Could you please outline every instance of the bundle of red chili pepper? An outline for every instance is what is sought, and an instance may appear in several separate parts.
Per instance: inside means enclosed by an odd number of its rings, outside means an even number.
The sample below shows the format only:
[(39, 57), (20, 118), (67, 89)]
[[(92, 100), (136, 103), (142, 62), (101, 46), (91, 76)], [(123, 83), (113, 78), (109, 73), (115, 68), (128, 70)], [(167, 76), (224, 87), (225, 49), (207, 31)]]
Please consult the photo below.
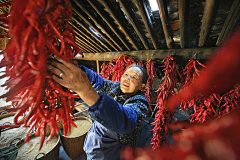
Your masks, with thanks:
[[(151, 59), (147, 61), (146, 66), (148, 77), (146, 85), (144, 89), (142, 90), (145, 94), (145, 95), (149, 101), (150, 103), (154, 103), (153, 98), (153, 94), (151, 92), (153, 84), (154, 77), (155, 79), (157, 76), (156, 70), (152, 61), (152, 59)], [(153, 109), (151, 108), (150, 108), (151, 110)], [(142, 64), (137, 64), (140, 65)]]
[(123, 74), (126, 68), (132, 64), (132, 63), (136, 63), (133, 58), (132, 58), (128, 55), (121, 56), (123, 55), (121, 55), (120, 57), (116, 59), (112, 59), (108, 64), (103, 63), (101, 67), (102, 71), (101, 69), (100, 75), (105, 79), (106, 79), (110, 80), (114, 82), (116, 81), (120, 81)]
[[(205, 97), (200, 95), (197, 97), (191, 97), (191, 99), (182, 100), (179, 106), (183, 111), (183, 113), (186, 109), (193, 110), (194, 110), (194, 113), (190, 115), (191, 119), (190, 120), (191, 123), (195, 122), (199, 122), (202, 123), (215, 117), (218, 115), (216, 111), (215, 110), (217, 107), (220, 100), (220, 95), (216, 93), (214, 93), (209, 96), (210, 97)], [(207, 67), (206, 66), (198, 61), (199, 60), (195, 60), (191, 59), (185, 67), (183, 74), (185, 76), (183, 80), (182, 89), (186, 89), (191, 83), (193, 83), (196, 78), (200, 75), (202, 69), (203, 69)], [(198, 68), (203, 68), (201, 69)]]
[(157, 107), (158, 111), (155, 115), (155, 119), (152, 125), (155, 125), (152, 131), (153, 131), (153, 137), (151, 140), (151, 145), (153, 149), (157, 149), (161, 147), (160, 145), (166, 145), (167, 141), (166, 140), (166, 135), (170, 135), (168, 124), (169, 124), (171, 120), (170, 113), (167, 111), (166, 100), (169, 96), (175, 93), (176, 89), (178, 89), (177, 83), (179, 82), (177, 77), (181, 77), (181, 76), (178, 70), (175, 62), (173, 57), (169, 56), (168, 56), (163, 60), (164, 65), (161, 67), (164, 67), (163, 72), (164, 70), (165, 74), (163, 78), (162, 77), (163, 81), (159, 88), (156, 92), (158, 92), (157, 103)]
[(13, 0), (10, 13), (6, 18), (8, 22), (7, 28), (9, 29), (8, 36), (12, 37), (5, 50), (0, 53), (4, 55), (4, 58), (0, 65), (0, 67), (6, 67), (5, 74), (0, 78), (9, 77), (9, 78), (3, 86), (10, 90), (5, 94), (0, 96), (0, 98), (6, 98), (6, 101), (12, 101), (15, 108), (10, 109), (10, 111), (18, 111), (14, 119), (15, 125), (24, 124), (24, 126), (31, 127), (27, 133), (26, 141), (29, 141), (29, 134), (34, 127), (39, 124), (36, 133), (41, 136), (41, 141), (40, 150), (44, 142), (46, 131), (46, 126), (48, 123), (51, 127), (51, 133), (47, 140), (51, 139), (55, 132), (58, 132), (58, 127), (56, 122), (58, 118), (63, 120), (64, 135), (71, 131), (70, 130), (71, 125), (77, 126), (73, 122), (70, 116), (74, 107), (74, 95), (70, 90), (64, 89), (57, 83), (51, 79), (52, 73), (47, 70), (47, 64), (54, 60), (53, 55), (56, 55), (67, 61), (71, 61), (78, 53), (82, 54), (80, 49), (75, 43), (75, 34), (68, 22), (72, 15), (72, 10), (70, 0)]

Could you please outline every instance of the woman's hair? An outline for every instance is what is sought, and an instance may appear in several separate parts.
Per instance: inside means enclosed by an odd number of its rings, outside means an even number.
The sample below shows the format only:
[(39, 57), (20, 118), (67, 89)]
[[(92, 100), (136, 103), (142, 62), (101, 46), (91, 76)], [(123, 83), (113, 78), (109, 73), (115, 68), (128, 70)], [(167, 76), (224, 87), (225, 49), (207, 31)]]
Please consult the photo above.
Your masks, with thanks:
[(130, 67), (129, 65), (127, 69), (134, 67), (136, 67), (140, 69), (141, 69), (142, 73), (143, 71), (142, 83), (145, 84), (147, 83), (148, 75), (146, 69), (141, 66), (134, 63), (130, 65)]

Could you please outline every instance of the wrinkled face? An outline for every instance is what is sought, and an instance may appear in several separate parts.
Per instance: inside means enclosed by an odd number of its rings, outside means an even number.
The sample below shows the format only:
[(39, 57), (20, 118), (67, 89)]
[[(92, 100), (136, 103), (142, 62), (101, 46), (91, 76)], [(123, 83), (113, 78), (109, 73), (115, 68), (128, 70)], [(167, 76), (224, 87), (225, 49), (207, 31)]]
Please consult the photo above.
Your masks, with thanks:
[(144, 85), (143, 83), (142, 85), (142, 80), (143, 74), (142, 70), (137, 67), (132, 67), (128, 69), (127, 69), (123, 75), (122, 74), (120, 88), (123, 93), (133, 93), (139, 91), (137, 90), (141, 90)]

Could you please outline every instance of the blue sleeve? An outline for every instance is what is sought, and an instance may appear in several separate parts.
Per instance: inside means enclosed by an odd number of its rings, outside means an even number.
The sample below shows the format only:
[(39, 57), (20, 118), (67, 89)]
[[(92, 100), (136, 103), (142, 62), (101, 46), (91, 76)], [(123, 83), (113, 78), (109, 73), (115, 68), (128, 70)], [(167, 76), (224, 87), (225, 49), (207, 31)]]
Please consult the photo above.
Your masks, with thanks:
[(89, 107), (89, 113), (91, 117), (97, 121), (110, 130), (120, 134), (125, 134), (130, 132), (135, 129), (136, 125), (137, 127), (138, 119), (137, 114), (131, 105), (138, 105), (135, 103), (130, 103), (124, 106), (119, 103), (113, 99), (108, 95), (103, 92), (99, 94), (99, 98), (96, 103), (92, 106)]
[(95, 72), (90, 69), (87, 68), (87, 67), (80, 65), (79, 68), (83, 70), (87, 75), (87, 76), (91, 82), (92, 86), (96, 92), (97, 91), (103, 86), (103, 78)]

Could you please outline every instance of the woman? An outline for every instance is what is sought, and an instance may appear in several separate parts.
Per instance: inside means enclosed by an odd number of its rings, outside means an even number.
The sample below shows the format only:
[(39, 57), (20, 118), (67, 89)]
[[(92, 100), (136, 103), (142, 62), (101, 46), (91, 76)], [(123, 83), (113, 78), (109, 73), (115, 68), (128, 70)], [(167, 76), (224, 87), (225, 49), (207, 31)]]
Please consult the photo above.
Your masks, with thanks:
[(88, 133), (86, 139), (85, 138), (84, 150), (87, 155), (88, 159), (106, 160), (109, 159), (113, 160), (120, 159), (120, 152), (123, 147), (127, 145), (135, 146), (139, 136), (142, 123), (146, 117), (149, 105), (149, 103), (146, 97), (140, 90), (145, 87), (147, 79), (147, 74), (145, 69), (140, 66), (134, 65), (128, 68), (123, 75), (120, 82), (113, 82), (104, 79), (96, 73), (89, 69), (83, 66), (77, 66), (69, 62), (63, 60), (56, 56), (57, 61), (52, 63), (51, 71), (55, 74), (52, 78), (61, 85), (77, 93), (86, 104), (89, 105), (89, 113), (95, 121)]

